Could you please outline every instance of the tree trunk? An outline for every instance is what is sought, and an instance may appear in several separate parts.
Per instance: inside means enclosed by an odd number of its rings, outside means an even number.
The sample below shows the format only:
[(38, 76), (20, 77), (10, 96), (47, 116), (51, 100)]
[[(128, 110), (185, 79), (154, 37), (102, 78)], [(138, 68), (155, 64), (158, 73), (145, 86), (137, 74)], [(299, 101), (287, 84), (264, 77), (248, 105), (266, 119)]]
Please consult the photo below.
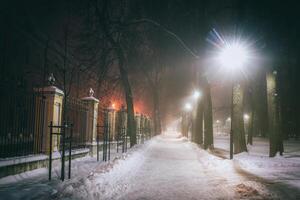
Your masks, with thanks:
[(248, 134), (247, 140), (247, 144), (248, 144), (252, 145), (253, 143), (253, 139), (254, 123), (254, 119), (256, 116), (255, 106), (254, 99), (254, 91), (253, 86), (250, 93), (250, 105), (251, 109), (250, 118)]
[(243, 104), (244, 94), (244, 90), (240, 84), (235, 84), (237, 85), (233, 85), (233, 98), (232, 107), (233, 105), (232, 112), (233, 110), (232, 117), (232, 126), (233, 134), (234, 152), (236, 154), (242, 152), (247, 151), (246, 143), (245, 138), (244, 122), (243, 115)]
[(200, 145), (203, 145), (203, 118), (204, 108), (204, 104), (202, 99), (201, 98), (198, 102), (196, 113), (195, 126), (195, 142)]
[(158, 90), (157, 88), (153, 88), (153, 107), (154, 123), (154, 131), (155, 133), (153, 134), (157, 135), (161, 134), (161, 123), (160, 106)]
[(255, 108), (251, 108), (250, 121), (249, 127), (247, 140), (247, 144), (253, 145), (253, 137), (254, 123), (254, 119), (255, 115), (256, 115), (254, 110), (253, 109)]
[(120, 74), (126, 98), (127, 112), (127, 133), (130, 137), (130, 145), (131, 147), (135, 145), (136, 143), (136, 130), (135, 121), (134, 110), (132, 93), (127, 71), (125, 68), (125, 61), (124, 54), (122, 51), (121, 47), (120, 47), (117, 49), (118, 57), (119, 64), (118, 62)]
[(281, 156), (283, 152), (283, 140), (281, 128), (281, 119), (280, 112), (279, 99), (277, 81), (277, 72), (275, 71), (273, 72), (269, 72), (268, 71), (266, 81), (267, 79), (267, 93), (268, 105), (269, 131), (270, 145), (270, 149), (269, 156), (272, 157), (277, 156), (275, 155), (279, 152)]
[(212, 102), (211, 98), (210, 85), (207, 81), (207, 78), (205, 81), (205, 88), (204, 103), (205, 107), (204, 105), (204, 149), (211, 148), (213, 148), (213, 125), (212, 106)]
[(182, 132), (182, 136), (184, 137), (188, 137), (189, 125), (189, 117), (187, 112), (183, 112), (182, 117), (182, 123), (181, 121), (182, 128), (181, 126), (182, 130), (181, 130)]
[(127, 109), (127, 133), (130, 137), (130, 145), (131, 147), (135, 145), (136, 143), (136, 130), (135, 121), (134, 110), (132, 93), (127, 70), (125, 64), (125, 56), (121, 45), (119, 41), (116, 40), (113, 36), (110, 31), (108, 13), (106, 13), (108, 10), (108, 0), (107, 0), (103, 2), (102, 13), (100, 10), (98, 6), (99, 6), (97, 0), (95, 3), (96, 13), (99, 20), (99, 22), (103, 29), (105, 35), (108, 41), (114, 49), (116, 54), (118, 57), (118, 65), (123, 88), (125, 93)]
[(191, 134), (192, 132), (191, 137), (191, 141), (195, 143), (196, 143), (196, 139), (197, 135), (196, 137), (197, 132), (196, 127), (197, 119), (196, 117), (197, 113), (197, 109), (198, 105), (196, 105), (196, 109), (192, 111), (191, 115), (192, 115), (191, 119), (192, 121)]

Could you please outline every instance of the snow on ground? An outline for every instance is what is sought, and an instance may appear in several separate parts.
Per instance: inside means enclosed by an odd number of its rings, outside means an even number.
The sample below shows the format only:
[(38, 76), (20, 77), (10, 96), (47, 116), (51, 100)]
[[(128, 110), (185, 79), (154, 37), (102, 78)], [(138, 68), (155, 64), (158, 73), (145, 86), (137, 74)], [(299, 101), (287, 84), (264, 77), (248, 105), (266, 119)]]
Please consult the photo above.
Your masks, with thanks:
[[(234, 160), (233, 161), (237, 172), (244, 176), (247, 176), (252, 179), (256, 179), (266, 183), (271, 191), (277, 190), (280, 194), (281, 199), (300, 199), (300, 141), (288, 140), (284, 142), (284, 147), (285, 151), (282, 157), (278, 155), (274, 158), (269, 158), (269, 144), (268, 139), (264, 138), (254, 138), (253, 145), (247, 145), (248, 151), (234, 156)], [(228, 158), (229, 156), (229, 138), (225, 136), (214, 137), (214, 143), (216, 149), (214, 153), (215, 154), (221, 157)]]
[[(0, 199), (52, 199), (57, 197), (59, 192), (70, 184), (75, 182), (79, 183), (82, 179), (86, 179), (96, 168), (103, 168), (103, 170), (111, 167), (111, 162), (106, 163), (102, 162), (97, 162), (95, 157), (86, 156), (86, 157), (76, 159), (72, 161), (72, 176), (71, 180), (67, 180), (68, 168), (68, 162), (66, 162), (66, 181), (62, 182), (59, 180), (60, 176), (60, 170), (61, 165), (60, 161), (54, 161), (53, 164), (52, 177), (52, 181), (48, 182), (48, 168), (42, 168), (34, 170), (11, 176), (5, 177), (0, 179)], [(112, 150), (112, 159), (122, 157), (122, 155), (114, 150)], [(100, 154), (100, 159), (102, 158), (102, 154)], [(66, 191), (71, 188), (69, 187)]]
[[(169, 133), (151, 139), (144, 144), (131, 149), (126, 154), (118, 155), (108, 163), (97, 163), (94, 158), (87, 157), (75, 160), (72, 179), (62, 183), (56, 179), (48, 183), (46, 169), (41, 169), (6, 178), (0, 180), (0, 199), (119, 199), (123, 200), (153, 199), (157, 200), (208, 199), (299, 199), (300, 160), (297, 156), (297, 147), (292, 143), (289, 152), (284, 157), (268, 158), (264, 146), (268, 147), (265, 141), (258, 141), (254, 140), (254, 144), (249, 153), (243, 153), (235, 156), (233, 161), (226, 159), (227, 153), (227, 137), (215, 138), (217, 150), (210, 152), (201, 149), (196, 145), (174, 133)], [(59, 173), (59, 166), (55, 170)]]

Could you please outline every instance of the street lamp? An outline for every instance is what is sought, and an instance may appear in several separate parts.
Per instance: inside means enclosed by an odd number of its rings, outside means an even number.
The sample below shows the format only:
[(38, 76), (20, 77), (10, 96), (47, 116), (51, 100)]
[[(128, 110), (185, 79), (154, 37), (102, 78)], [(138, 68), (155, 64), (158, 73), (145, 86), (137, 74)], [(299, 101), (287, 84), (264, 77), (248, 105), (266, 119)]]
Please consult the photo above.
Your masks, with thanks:
[(186, 111), (190, 111), (192, 109), (192, 105), (190, 103), (186, 103), (184, 106), (184, 110)]
[(245, 65), (250, 57), (249, 48), (248, 50), (247, 45), (242, 42), (236, 41), (232, 42), (226, 42), (222, 48), (221, 48), (217, 58), (218, 59), (220, 64), (227, 70), (235, 74), (237, 70), (242, 70), (242, 69)]
[(248, 121), (250, 117), (248, 114), (244, 114), (243, 117), (245, 121)]
[(220, 120), (216, 120), (217, 128), (217, 134), (219, 134), (220, 122)]
[[(239, 71), (241, 72), (245, 66), (250, 57), (249, 51), (244, 43), (238, 41), (235, 41), (231, 42), (225, 42), (223, 47), (221, 49), (216, 59), (220, 62), (219, 63), (224, 69), (228, 71), (232, 74), (236, 73)], [(231, 124), (230, 133), (230, 159), (233, 159), (233, 107), (234, 86), (233, 80), (231, 83), (232, 92), (231, 99), (231, 115), (230, 120)]]
[(196, 90), (195, 90), (193, 94), (193, 97), (195, 100), (199, 99), (199, 98), (201, 95), (200, 91)]

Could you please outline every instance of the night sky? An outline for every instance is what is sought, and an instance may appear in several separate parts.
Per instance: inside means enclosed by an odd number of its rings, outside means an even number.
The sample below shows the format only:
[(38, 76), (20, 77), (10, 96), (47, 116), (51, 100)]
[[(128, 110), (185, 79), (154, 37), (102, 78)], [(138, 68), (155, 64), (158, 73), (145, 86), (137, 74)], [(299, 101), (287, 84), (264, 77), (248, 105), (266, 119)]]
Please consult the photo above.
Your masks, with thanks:
[[(159, 28), (147, 24), (142, 29), (149, 29), (147, 37), (152, 38), (156, 46), (151, 50), (159, 52), (159, 57), (163, 62), (166, 69), (162, 79), (160, 90), (161, 94), (161, 105), (164, 123), (179, 115), (184, 101), (197, 87), (197, 73), (207, 74), (212, 87), (213, 103), (215, 118), (225, 118), (228, 114), (229, 95), (228, 78), (219, 73), (214, 73), (217, 66), (206, 62), (208, 56), (215, 48), (208, 40), (213, 39), (211, 33), (213, 29), (224, 36), (230, 36), (243, 37), (250, 41), (256, 49), (256, 53), (260, 55), (263, 62), (253, 64), (256, 71), (264, 70), (270, 68), (275, 68), (280, 71), (282, 80), (280, 85), (282, 89), (283, 103), (288, 110), (300, 109), (296, 102), (299, 101), (299, 78), (299, 41), (300, 25), (299, 2), (290, 0), (285, 1), (275, 0), (203, 0), (193, 1), (179, 0), (151, 1), (133, 0), (127, 1), (128, 11), (125, 20), (148, 18), (156, 21), (180, 37), (193, 52), (200, 56), (200, 60), (195, 58), (171, 37)], [(0, 4), (1, 26), (0, 30), (1, 48), (1, 77), (4, 86), (12, 80), (19, 80), (20, 75), (24, 78), (27, 85), (42, 85), (42, 52), (39, 47), (28, 42), (28, 37), (34, 37), (44, 41), (50, 38), (58, 44), (63, 45), (63, 30), (68, 19), (72, 29), (71, 34), (75, 37), (81, 37), (83, 42), (88, 36), (81, 35), (81, 29), (88, 30), (90, 21), (84, 19), (92, 7), (93, 1), (9, 1), (3, 0)], [(146, 105), (144, 110), (150, 110), (151, 102), (146, 94), (141, 93), (136, 99), (145, 99)], [(134, 67), (130, 70), (133, 81), (139, 80), (140, 73)], [(74, 50), (74, 57), (82, 59), (84, 54)], [(116, 1), (112, 10), (116, 10), (123, 5)], [(90, 86), (80, 89), (82, 94)], [(71, 44), (80, 47), (81, 42)], [(251, 77), (251, 72), (246, 79)], [(4, 48), (10, 50), (4, 52)], [(134, 34), (130, 33), (134, 39)], [(137, 38), (135, 43), (139, 43)]]

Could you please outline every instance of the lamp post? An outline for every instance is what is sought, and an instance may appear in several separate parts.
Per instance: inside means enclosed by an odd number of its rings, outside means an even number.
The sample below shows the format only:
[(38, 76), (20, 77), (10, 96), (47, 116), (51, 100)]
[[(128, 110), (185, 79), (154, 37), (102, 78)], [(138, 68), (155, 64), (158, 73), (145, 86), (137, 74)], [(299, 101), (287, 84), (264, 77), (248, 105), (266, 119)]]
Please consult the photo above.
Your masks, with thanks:
[[(237, 73), (237, 71), (242, 71), (249, 58), (249, 52), (247, 48), (243, 44), (236, 41), (231, 43), (227, 42), (224, 45), (219, 53), (217, 58), (222, 67), (223, 67), (232, 74)], [(232, 79), (231, 84), (231, 116), (230, 120), (231, 124), (230, 129), (230, 159), (233, 159), (233, 137), (234, 133), (233, 131), (234, 111), (234, 82)]]

